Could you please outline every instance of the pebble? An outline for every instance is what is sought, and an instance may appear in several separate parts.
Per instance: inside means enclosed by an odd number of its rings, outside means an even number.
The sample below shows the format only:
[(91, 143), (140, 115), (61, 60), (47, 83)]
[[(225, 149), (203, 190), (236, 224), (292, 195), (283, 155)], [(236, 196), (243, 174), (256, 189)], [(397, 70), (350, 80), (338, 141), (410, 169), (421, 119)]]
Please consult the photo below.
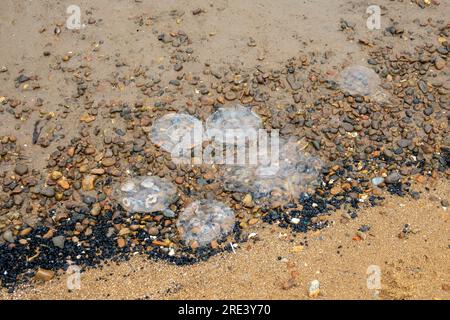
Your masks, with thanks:
[(60, 187), (66, 190), (70, 189), (70, 185), (68, 181), (65, 179), (63, 178), (59, 180), (58, 179), (57, 183)]
[(45, 187), (41, 190), (40, 194), (42, 195), (50, 198), (55, 196), (55, 190), (51, 187)]
[(121, 237), (117, 239), (117, 244), (119, 248), (121, 248), (125, 247), (126, 243), (125, 239)]
[(62, 177), (62, 173), (59, 171), (53, 171), (50, 176), (51, 176), (51, 179), (56, 181), (57, 180), (61, 178)]
[(173, 218), (177, 215), (171, 210), (166, 208), (167, 209), (165, 209), (162, 211), (163, 215), (167, 218)]
[(82, 181), (82, 189), (85, 191), (89, 191), (94, 190), (95, 186), (95, 182), (96, 178), (94, 175), (88, 175), (84, 177)]
[(230, 91), (225, 94), (225, 99), (227, 99), (229, 101), (235, 100), (236, 98), (236, 94), (234, 92)]
[(374, 186), (378, 186), (384, 182), (384, 178), (382, 177), (373, 177), (371, 181)]
[(308, 291), (308, 296), (311, 298), (315, 298), (319, 296), (320, 292), (320, 282), (317, 280), (313, 280), (310, 284)]
[(94, 203), (94, 205), (92, 207), (91, 212), (90, 212), (92, 216), (97, 216), (99, 215), (101, 211), (101, 207), (99, 203)]
[(65, 237), (63, 236), (55, 236), (57, 237), (53, 237), (52, 240), (53, 244), (57, 247), (61, 248), (62, 250), (64, 247), (65, 241)]
[(160, 233), (159, 232), (158, 228), (154, 227), (149, 227), (147, 233), (148, 231), (149, 235), (154, 236), (156, 236)]
[(330, 189), (330, 193), (333, 195), (336, 195), (342, 192), (343, 191), (341, 187), (337, 186), (335, 186)]
[(28, 173), (29, 170), (27, 165), (18, 163), (20, 164), (15, 165), (14, 172), (20, 176), (22, 176)]
[(401, 178), (400, 174), (397, 172), (392, 172), (385, 178), (385, 182), (389, 184), (393, 184), (399, 182)]
[(102, 160), (102, 165), (106, 167), (110, 167), (114, 165), (116, 162), (117, 161), (113, 158), (106, 158)]
[(182, 177), (176, 177), (175, 180), (176, 183), (179, 184), (183, 184), (184, 180), (184, 178)]
[(194, 15), (198, 15), (204, 12), (206, 12), (201, 8), (197, 8), (193, 10), (192, 13)]
[(446, 61), (439, 57), (437, 57), (435, 61), (435, 66), (437, 70), (442, 70), (446, 65)]
[(33, 228), (29, 227), (24, 229), (20, 232), (20, 236), (25, 237), (29, 235), (29, 233), (33, 230), (31, 229)]
[(215, 100), (212, 98), (208, 96), (202, 96), (200, 99), (201, 104), (204, 106), (209, 106), (214, 105)]
[(50, 270), (47, 270), (42, 268), (38, 268), (34, 277), (34, 279), (40, 281), (45, 281), (43, 282), (49, 281), (53, 279), (55, 275), (55, 272)]
[(253, 202), (252, 195), (250, 194), (246, 194), (242, 200), (243, 205), (248, 208), (253, 207)]
[(15, 241), (15, 236), (14, 238), (13, 234), (11, 230), (6, 230), (3, 234), (2, 236), (5, 241), (12, 243)]
[(48, 239), (52, 238), (54, 234), (54, 230), (53, 229), (49, 229), (42, 237), (44, 238), (42, 239)]

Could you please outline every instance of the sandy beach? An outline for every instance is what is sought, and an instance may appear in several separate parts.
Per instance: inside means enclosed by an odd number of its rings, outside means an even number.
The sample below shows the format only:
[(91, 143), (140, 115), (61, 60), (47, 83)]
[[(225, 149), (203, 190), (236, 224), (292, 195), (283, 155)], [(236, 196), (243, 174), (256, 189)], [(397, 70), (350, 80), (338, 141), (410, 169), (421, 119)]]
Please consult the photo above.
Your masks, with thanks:
[[(450, 89), (449, 57), (450, 3), (443, 1), (376, 1), (381, 9), (381, 29), (367, 29), (367, 1), (284, 0), (148, 1), (79, 0), (81, 27), (67, 29), (70, 1), (5, 1), (0, 12), (0, 245), (1, 300), (22, 299), (440, 299), (450, 299), (449, 152), (448, 118)], [(244, 127), (249, 113), (266, 132), (279, 131), (282, 138), (301, 142), (286, 148), (290, 169), (267, 180), (239, 172), (231, 178), (220, 164), (179, 165), (163, 143), (155, 143), (154, 124), (169, 113), (184, 114), (206, 124), (216, 112), (238, 105), (248, 109), (234, 120)], [(163, 209), (131, 210), (122, 202), (124, 181), (151, 176), (169, 183)], [(213, 216), (211, 224), (220, 230), (217, 240), (204, 233), (201, 238), (180, 216), (197, 201), (218, 201), (232, 212), (232, 224)], [(69, 290), (67, 269), (71, 264), (82, 268), (77, 289)], [(165, 139), (172, 139), (178, 132), (164, 127)], [(347, 70), (364, 70), (349, 79), (344, 76)], [(321, 286), (311, 289), (313, 280)]]

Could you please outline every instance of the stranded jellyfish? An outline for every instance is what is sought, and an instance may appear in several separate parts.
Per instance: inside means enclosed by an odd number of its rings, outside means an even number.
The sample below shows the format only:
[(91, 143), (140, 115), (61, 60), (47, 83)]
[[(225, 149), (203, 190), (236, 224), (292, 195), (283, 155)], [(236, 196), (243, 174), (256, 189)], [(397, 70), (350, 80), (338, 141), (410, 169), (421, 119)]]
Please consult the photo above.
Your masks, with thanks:
[(186, 114), (170, 113), (156, 120), (152, 127), (150, 135), (151, 141), (166, 151), (172, 153), (176, 152), (180, 153), (186, 150), (202, 144), (202, 122), (194, 117)]
[(114, 194), (124, 209), (132, 213), (139, 212), (149, 212), (162, 211), (166, 209), (177, 200), (177, 189), (172, 183), (156, 176), (146, 176), (142, 177), (136, 177), (128, 179), (122, 183), (114, 193)]
[(237, 139), (249, 137), (249, 134), (256, 134), (258, 130), (262, 127), (262, 122), (259, 116), (248, 108), (241, 105), (236, 105), (232, 107), (221, 108), (206, 119), (206, 131), (208, 138), (216, 140), (214, 141), (221, 143), (234, 144)]
[(360, 95), (367, 96), (375, 94), (379, 91), (380, 80), (378, 75), (371, 69), (363, 66), (352, 66), (343, 70), (340, 75), (339, 83), (342, 89), (348, 92), (353, 95)]
[(187, 244), (192, 244), (197, 242), (199, 246), (206, 246), (214, 240), (220, 240), (232, 232), (235, 222), (235, 215), (232, 209), (221, 202), (213, 200), (200, 200), (192, 203), (183, 210), (179, 215), (176, 225), (182, 240)]
[(321, 159), (310, 154), (305, 151), (306, 144), (303, 140), (296, 141), (292, 139), (287, 141), (280, 141), (280, 147), (279, 158), (276, 164), (269, 163), (265, 165), (247, 166), (225, 166), (222, 172), (222, 180), (224, 188), (229, 191), (238, 192), (245, 192), (252, 193), (254, 199), (260, 200), (260, 202), (271, 202), (278, 201), (287, 202), (299, 197), (301, 193), (312, 191), (318, 184), (318, 178), (322, 164)]

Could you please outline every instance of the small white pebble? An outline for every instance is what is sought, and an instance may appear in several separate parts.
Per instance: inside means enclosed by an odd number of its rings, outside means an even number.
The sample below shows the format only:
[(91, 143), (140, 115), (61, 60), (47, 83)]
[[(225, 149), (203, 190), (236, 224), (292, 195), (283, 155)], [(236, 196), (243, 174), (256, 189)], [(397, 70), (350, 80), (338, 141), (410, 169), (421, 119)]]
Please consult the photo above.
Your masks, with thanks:
[(313, 298), (318, 296), (320, 292), (320, 284), (318, 280), (313, 280), (310, 284), (308, 292), (309, 297), (311, 297)]
[(298, 218), (292, 218), (291, 221), (292, 224), (298, 224), (300, 221), (300, 219)]

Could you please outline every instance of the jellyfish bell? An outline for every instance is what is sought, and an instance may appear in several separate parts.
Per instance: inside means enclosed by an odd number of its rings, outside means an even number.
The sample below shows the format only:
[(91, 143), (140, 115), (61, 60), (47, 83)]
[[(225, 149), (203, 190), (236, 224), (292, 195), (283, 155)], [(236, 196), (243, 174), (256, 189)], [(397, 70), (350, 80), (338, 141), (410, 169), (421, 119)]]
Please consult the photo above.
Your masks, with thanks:
[(372, 69), (362, 66), (351, 66), (344, 69), (341, 73), (339, 79), (339, 84), (343, 90), (347, 91), (353, 95), (360, 95), (367, 96), (376, 93), (379, 87), (380, 83), (380, 79), (378, 75)]
[(176, 224), (181, 239), (187, 244), (191, 243), (195, 241), (201, 246), (205, 246), (209, 244), (214, 240), (220, 240), (232, 232), (235, 222), (235, 215), (232, 209), (221, 202), (213, 200), (200, 200), (192, 203), (183, 210), (179, 215)]
[[(186, 114), (178, 113), (170, 113), (157, 119), (152, 126), (150, 134), (150, 138), (152, 142), (164, 150), (171, 153), (175, 150), (184, 151), (178, 149), (190, 149), (201, 144), (203, 141), (202, 136), (203, 130), (203, 126), (201, 121), (195, 117)], [(186, 137), (192, 137), (192, 139), (186, 139)]]
[(177, 189), (171, 182), (156, 176), (147, 176), (139, 177), (135, 177), (129, 178), (113, 189), (112, 197), (118, 201), (126, 211), (133, 213), (138, 212), (153, 212), (163, 210), (167, 208), (178, 199)]
[(238, 139), (246, 138), (259, 130), (262, 126), (262, 121), (260, 117), (249, 108), (238, 104), (236, 106), (219, 108), (217, 111), (210, 115), (206, 121), (206, 134), (209, 139), (213, 139), (218, 143), (225, 143), (229, 144)]

